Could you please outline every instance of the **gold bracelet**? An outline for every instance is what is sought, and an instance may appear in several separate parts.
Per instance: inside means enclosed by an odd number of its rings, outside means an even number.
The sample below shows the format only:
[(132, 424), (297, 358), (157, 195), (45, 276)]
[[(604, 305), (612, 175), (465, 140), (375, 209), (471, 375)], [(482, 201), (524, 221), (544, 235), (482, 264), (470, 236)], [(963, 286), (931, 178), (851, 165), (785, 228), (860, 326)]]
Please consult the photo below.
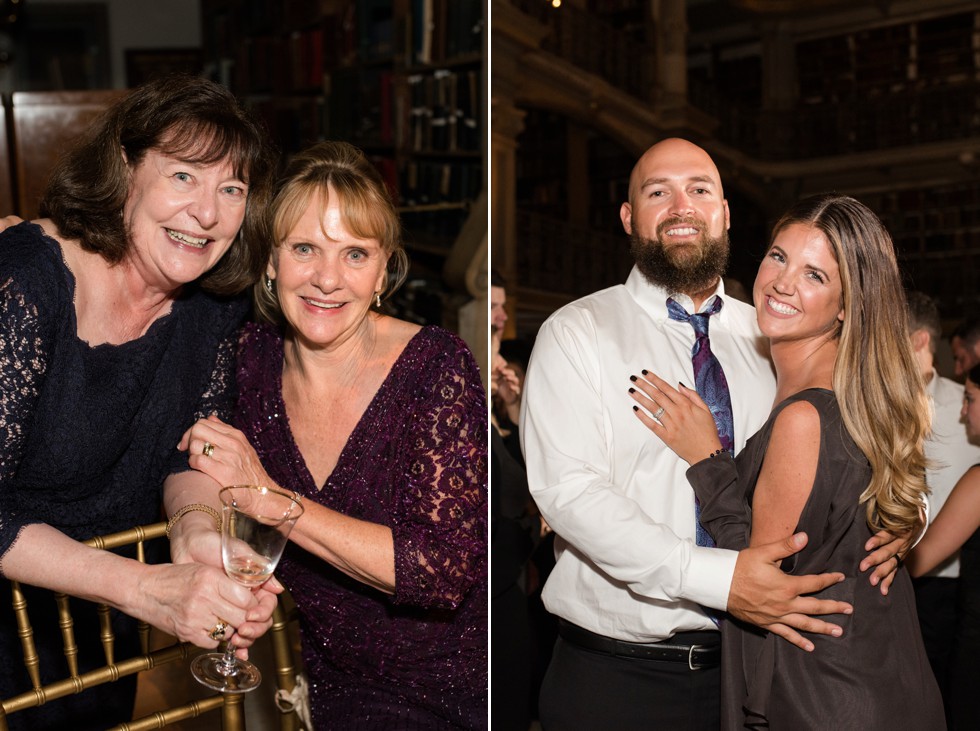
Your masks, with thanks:
[(199, 503), (186, 505), (178, 510), (168, 521), (165, 532), (166, 536), (169, 540), (172, 529), (181, 518), (190, 512), (197, 511), (203, 512), (211, 516), (215, 523), (216, 530), (220, 531), (221, 523), (221, 516), (214, 508), (208, 505)]

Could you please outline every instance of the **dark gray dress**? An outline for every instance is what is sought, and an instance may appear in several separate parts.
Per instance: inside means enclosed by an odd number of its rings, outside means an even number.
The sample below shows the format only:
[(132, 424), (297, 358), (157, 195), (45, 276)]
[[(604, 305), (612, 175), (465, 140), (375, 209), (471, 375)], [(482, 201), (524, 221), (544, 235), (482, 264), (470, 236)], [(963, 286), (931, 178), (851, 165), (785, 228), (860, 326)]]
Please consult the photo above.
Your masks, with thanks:
[(788, 405), (802, 399), (814, 405), (821, 417), (821, 440), (818, 466), (812, 491), (796, 529), (808, 532), (809, 542), (802, 552), (782, 562), (785, 572), (799, 575), (841, 570), (847, 579), (815, 596), (847, 601), (855, 608), (852, 616), (830, 615), (824, 618), (843, 627), (842, 638), (808, 634), (816, 649), (808, 654), (777, 636), (729, 618), (722, 622), (722, 729), (769, 728), (776, 730), (823, 729), (946, 729), (942, 701), (921, 640), (911, 582), (906, 570), (901, 568), (886, 597), (870, 584), (869, 573), (857, 570), (871, 533), (859, 497), (870, 481), (870, 465), (844, 428), (836, 398), (830, 390), (810, 389), (790, 397), (776, 407), (763, 428), (749, 440), (737, 459), (719, 458), (705, 460), (691, 467), (687, 474), (702, 504), (702, 521), (722, 548), (741, 549), (749, 544), (752, 498), (777, 415)]

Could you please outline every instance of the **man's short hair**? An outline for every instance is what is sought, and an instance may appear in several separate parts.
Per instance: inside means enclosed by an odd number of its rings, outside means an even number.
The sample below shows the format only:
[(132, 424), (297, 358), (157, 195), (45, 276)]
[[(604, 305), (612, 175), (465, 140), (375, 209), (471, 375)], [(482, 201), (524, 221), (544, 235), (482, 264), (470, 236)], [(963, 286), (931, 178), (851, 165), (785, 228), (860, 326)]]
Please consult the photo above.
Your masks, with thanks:
[(935, 299), (920, 291), (910, 291), (907, 295), (907, 302), (909, 318), (909, 328), (911, 332), (921, 329), (926, 331), (930, 338), (930, 351), (935, 353), (941, 336), (941, 320), (938, 305)]
[(491, 267), (490, 274), (490, 286), (495, 287), (506, 288), (506, 280), (497, 269)]
[(955, 337), (959, 337), (967, 348), (972, 348), (980, 339), (980, 316), (972, 315), (967, 317), (951, 332), (951, 338)]

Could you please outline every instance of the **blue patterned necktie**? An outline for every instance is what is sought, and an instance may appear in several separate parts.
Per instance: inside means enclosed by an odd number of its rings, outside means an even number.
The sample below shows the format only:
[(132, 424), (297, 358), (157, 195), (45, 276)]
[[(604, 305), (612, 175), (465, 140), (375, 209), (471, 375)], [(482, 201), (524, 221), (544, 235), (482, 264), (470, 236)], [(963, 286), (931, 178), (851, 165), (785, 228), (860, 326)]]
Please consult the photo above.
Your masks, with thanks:
[[(721, 364), (711, 351), (708, 333), (708, 318), (720, 311), (723, 303), (720, 297), (716, 297), (714, 303), (708, 311), (694, 314), (690, 314), (678, 303), (671, 298), (667, 299), (667, 307), (670, 320), (690, 322), (695, 332), (696, 339), (691, 352), (696, 391), (712, 412), (722, 446), (734, 455), (734, 433), (731, 400), (728, 384)], [(700, 505), (696, 498), (696, 539), (699, 546), (715, 546), (712, 538), (702, 526), (700, 520)]]

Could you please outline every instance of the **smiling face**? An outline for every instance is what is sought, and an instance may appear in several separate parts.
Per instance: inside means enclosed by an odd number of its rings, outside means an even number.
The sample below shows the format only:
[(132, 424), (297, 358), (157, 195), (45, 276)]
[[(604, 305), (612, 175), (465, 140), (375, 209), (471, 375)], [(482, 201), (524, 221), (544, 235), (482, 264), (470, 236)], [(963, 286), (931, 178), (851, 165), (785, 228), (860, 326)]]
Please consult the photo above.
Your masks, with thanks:
[(728, 252), (727, 231), (730, 225), (729, 213), (717, 168), (704, 150), (684, 140), (668, 139), (650, 148), (636, 164), (630, 178), (630, 200), (621, 206), (621, 219), (625, 230), (631, 237), (632, 249), (639, 268), (649, 280), (668, 288), (684, 291), (712, 286), (726, 269)]
[(842, 305), (842, 286), (838, 264), (831, 247), (824, 234), (815, 227), (797, 223), (784, 227), (777, 235), (760, 266), (753, 288), (753, 297), (759, 324), (763, 333), (775, 342), (786, 339), (798, 340), (835, 334), (844, 316)]
[(378, 240), (355, 237), (344, 222), (339, 197), (330, 185), (326, 202), (322, 198), (311, 200), (277, 249), (275, 260), (269, 267), (268, 275), (275, 280), (278, 299), (283, 315), (299, 338), (312, 348), (339, 345), (359, 333), (366, 322), (375, 293), (383, 290), (387, 257)]
[(188, 163), (151, 149), (133, 170), (130, 191), (123, 213), (131, 243), (130, 260), (150, 286), (168, 292), (197, 279), (213, 267), (231, 246), (244, 220), (248, 186), (234, 174), (231, 162), (206, 165)]

